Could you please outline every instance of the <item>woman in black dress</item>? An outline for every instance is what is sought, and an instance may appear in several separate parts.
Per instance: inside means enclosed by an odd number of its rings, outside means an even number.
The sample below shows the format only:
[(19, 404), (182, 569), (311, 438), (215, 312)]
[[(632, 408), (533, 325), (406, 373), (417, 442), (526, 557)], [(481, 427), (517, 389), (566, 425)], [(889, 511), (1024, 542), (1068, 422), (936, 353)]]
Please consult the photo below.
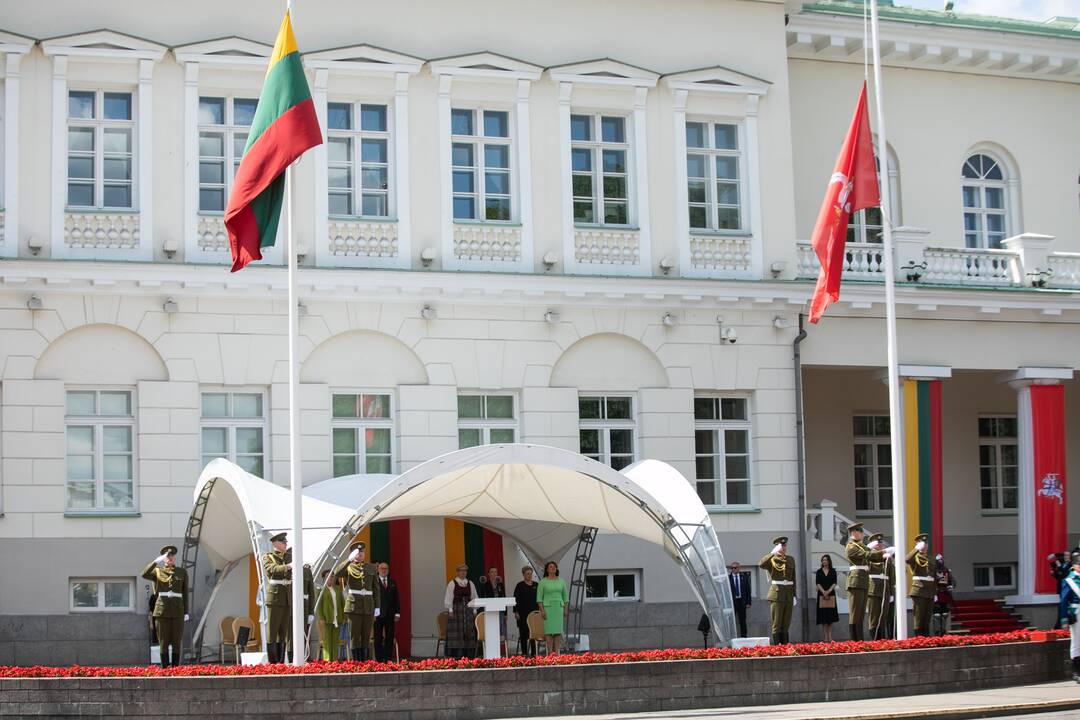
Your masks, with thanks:
[[(823, 641), (832, 643), (832, 625), (839, 620), (835, 593), (837, 585), (837, 575), (829, 555), (825, 554), (821, 559), (821, 567), (815, 572), (815, 580), (817, 592), (817, 603), (816, 624), (823, 626)], [(823, 601), (828, 606), (823, 607)]]
[(527, 618), (530, 613), (538, 610), (537, 599), (537, 591), (538, 583), (533, 580), (533, 568), (527, 565), (522, 568), (523, 580), (518, 583), (514, 591), (515, 605), (513, 609), (519, 632), (519, 654), (527, 656), (535, 654), (534, 649), (529, 641), (529, 632)]

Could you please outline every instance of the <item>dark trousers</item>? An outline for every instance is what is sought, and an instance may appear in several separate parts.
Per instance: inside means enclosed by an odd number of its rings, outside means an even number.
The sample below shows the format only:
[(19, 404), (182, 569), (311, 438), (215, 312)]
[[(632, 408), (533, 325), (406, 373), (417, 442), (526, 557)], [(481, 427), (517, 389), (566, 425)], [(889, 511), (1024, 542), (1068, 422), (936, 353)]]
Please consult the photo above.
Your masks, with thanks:
[(386, 617), (379, 617), (374, 619), (374, 651), (376, 660), (382, 662), (388, 662), (394, 660), (393, 656), (395, 636), (395, 624), (393, 615)]
[[(184, 621), (182, 617), (156, 617), (155, 625), (159, 642), (161, 662), (162, 666), (173, 665), (179, 665), (184, 627)], [(172, 648), (171, 663), (169, 652)]]
[(737, 623), (738, 633), (738, 637), (744, 638), (748, 636), (746, 615), (747, 613), (745, 604), (736, 603), (734, 606), (734, 610)]
[(530, 634), (527, 617), (528, 613), (520, 613), (516, 621), (519, 635), (519, 655), (528, 656), (533, 654), (529, 638)]

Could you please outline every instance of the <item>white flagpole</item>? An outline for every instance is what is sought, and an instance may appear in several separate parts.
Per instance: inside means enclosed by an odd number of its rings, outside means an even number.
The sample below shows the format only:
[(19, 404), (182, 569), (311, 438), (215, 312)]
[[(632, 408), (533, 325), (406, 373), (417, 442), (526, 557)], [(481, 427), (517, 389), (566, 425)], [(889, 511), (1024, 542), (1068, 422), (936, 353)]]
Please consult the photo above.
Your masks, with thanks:
[(894, 608), (897, 639), (905, 639), (907, 635), (907, 614), (906, 597), (907, 575), (904, 559), (907, 548), (905, 509), (903, 423), (897, 352), (897, 331), (895, 301), (895, 266), (892, 236), (887, 142), (880, 60), (877, 0), (863, 0), (870, 5), (875, 104), (877, 121), (877, 155), (880, 168), (880, 197), (883, 219), (883, 246), (886, 304), (887, 351), (892, 483), (893, 543), (896, 548), (895, 599)]
[(288, 361), (289, 383), (288, 393), (289, 405), (289, 468), (290, 486), (293, 503), (293, 523), (291, 536), (293, 569), (291, 590), (292, 616), (292, 664), (298, 666), (306, 662), (306, 635), (304, 631), (302, 503), (302, 483), (300, 463), (300, 441), (298, 387), (299, 383), (298, 336), (299, 315), (298, 311), (297, 258), (292, 219), (292, 181), (293, 169), (291, 165), (286, 171), (285, 189), (286, 251), (288, 258)]

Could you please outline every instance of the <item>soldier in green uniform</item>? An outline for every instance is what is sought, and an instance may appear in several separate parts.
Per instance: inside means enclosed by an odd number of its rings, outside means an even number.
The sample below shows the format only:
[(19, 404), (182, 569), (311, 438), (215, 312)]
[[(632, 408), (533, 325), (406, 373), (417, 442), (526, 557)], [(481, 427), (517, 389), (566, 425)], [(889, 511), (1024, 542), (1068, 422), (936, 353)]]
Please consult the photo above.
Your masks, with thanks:
[(849, 540), (845, 548), (845, 553), (850, 566), (846, 584), (849, 608), (849, 631), (851, 640), (862, 640), (864, 619), (869, 585), (869, 561), (883, 561), (884, 555), (881, 550), (869, 550), (862, 543), (865, 532), (862, 522), (848, 526)]
[(773, 539), (774, 545), (772, 551), (764, 556), (758, 565), (768, 573), (771, 583), (767, 598), (770, 603), (772, 644), (784, 644), (789, 642), (788, 634), (793, 608), (797, 602), (795, 591), (796, 568), (794, 559), (786, 555), (787, 536), (780, 536)]
[(916, 536), (914, 549), (906, 556), (906, 563), (913, 573), (909, 594), (912, 600), (913, 610), (913, 636), (929, 636), (930, 632), (934, 599), (936, 592), (936, 561), (928, 556), (928, 534), (923, 533)]
[(364, 564), (366, 545), (358, 540), (349, 546), (349, 555), (337, 565), (334, 571), (335, 578), (344, 579), (346, 592), (345, 613), (349, 623), (351, 655), (354, 660), (364, 661), (368, 659), (376, 607), (379, 603), (379, 585), (376, 581), (376, 568)]
[[(161, 548), (160, 556), (148, 564), (142, 573), (143, 578), (153, 583), (153, 590), (157, 597), (153, 614), (160, 650), (161, 667), (180, 664), (181, 650), (185, 622), (189, 619), (188, 610), (188, 577), (185, 569), (175, 566), (177, 548), (171, 544)], [(172, 653), (170, 662), (170, 648)]]
[(292, 559), (291, 550), (287, 548), (287, 533), (281, 532), (269, 538), (274, 550), (263, 555), (262, 566), (267, 585), (264, 594), (264, 604), (268, 611), (267, 634), (266, 642), (269, 663), (282, 662), (289, 640), (291, 625), (291, 610)]
[[(869, 572), (869, 588), (867, 593), (869, 610), (869, 623), (870, 635), (872, 639), (880, 639), (884, 637), (890, 606), (889, 599), (891, 595), (889, 583), (889, 568), (893, 566), (892, 555), (894, 551), (891, 547), (883, 551), (883, 556), (880, 560), (872, 559), (868, 560)], [(867, 547), (870, 551), (882, 551), (883, 533), (874, 533), (869, 536)]]

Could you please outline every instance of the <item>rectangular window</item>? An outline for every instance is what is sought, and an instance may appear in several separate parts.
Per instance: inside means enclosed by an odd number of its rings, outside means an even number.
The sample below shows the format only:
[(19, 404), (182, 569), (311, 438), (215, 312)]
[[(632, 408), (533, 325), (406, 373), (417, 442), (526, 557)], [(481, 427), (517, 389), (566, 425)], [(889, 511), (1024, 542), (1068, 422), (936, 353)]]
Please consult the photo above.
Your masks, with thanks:
[(745, 506), (751, 504), (750, 481), (750, 417), (747, 397), (695, 397), (694, 401), (695, 435), (696, 489), (703, 503), (708, 506)]
[(356, 474), (390, 474), (393, 469), (391, 396), (387, 393), (336, 393), (332, 395), (332, 425), (333, 473), (335, 477)]
[(741, 157), (739, 128), (736, 124), (688, 121), (686, 125), (687, 167), (687, 184), (690, 229), (738, 231), (744, 229), (741, 214), (742, 202), (741, 175), (740, 171)]
[(588, 572), (585, 580), (586, 594), (586, 601), (635, 601), (640, 600), (640, 570)]
[(71, 511), (132, 511), (135, 507), (134, 488), (134, 416), (131, 390), (69, 390), (66, 394), (66, 437), (67, 455), (66, 510)]
[(1018, 505), (1018, 457), (1017, 418), (1007, 417), (978, 417), (979, 447), (979, 466), (981, 507), (983, 511), (1016, 512)]
[(512, 150), (509, 112), (478, 109), (464, 109), (456, 108), (451, 110), (452, 196), (453, 219), (508, 222), (513, 219), (511, 160)]
[(516, 438), (516, 417), (514, 396), (509, 394), (487, 395), (475, 394), (459, 394), (458, 401), (459, 449), (491, 444), (514, 443)]
[(200, 97), (198, 116), (199, 150), (199, 212), (224, 212), (234, 176), (245, 151), (250, 128), (258, 102), (256, 98)]
[(974, 588), (978, 590), (1007, 589), (1015, 588), (1015, 565), (1010, 563), (1000, 563), (998, 564), (977, 564), (973, 565)]
[(853, 417), (854, 451), (854, 475), (856, 511), (863, 513), (889, 513), (892, 509), (891, 453), (889, 417), (876, 415), (858, 415)]
[(579, 443), (580, 453), (620, 471), (635, 461), (636, 424), (633, 399), (629, 396), (579, 396)]
[(113, 92), (98, 90), (71, 90), (68, 94), (68, 108), (67, 207), (82, 209), (133, 209), (134, 134), (133, 95), (129, 92)]
[(203, 466), (218, 457), (225, 457), (256, 477), (264, 478), (265, 464), (266, 430), (264, 394), (260, 392), (236, 392), (213, 391), (202, 393), (201, 441)]
[(134, 600), (134, 578), (71, 578), (69, 582), (69, 609), (73, 612), (131, 612), (135, 611)]
[(387, 105), (349, 102), (330, 102), (327, 106), (328, 213), (332, 216), (385, 218), (391, 215), (390, 183), (391, 163), (391, 138)]
[(627, 131), (627, 118), (619, 116), (574, 114), (570, 117), (572, 187), (574, 222), (578, 224), (596, 224), (626, 226), (630, 224), (629, 189), (629, 163), (630, 147)]

